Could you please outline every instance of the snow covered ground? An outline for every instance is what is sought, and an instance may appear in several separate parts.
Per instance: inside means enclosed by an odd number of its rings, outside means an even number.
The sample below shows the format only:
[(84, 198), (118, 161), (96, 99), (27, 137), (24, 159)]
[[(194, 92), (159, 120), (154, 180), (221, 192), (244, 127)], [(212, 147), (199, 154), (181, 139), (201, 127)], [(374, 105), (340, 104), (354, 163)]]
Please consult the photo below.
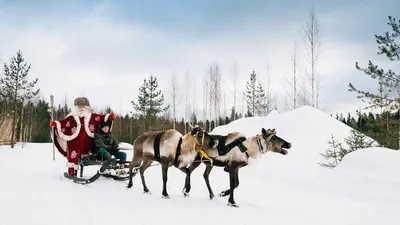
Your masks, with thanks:
[[(161, 199), (162, 182), (160, 165), (151, 167), (146, 171), (147, 184), (152, 194), (143, 194), (140, 176), (134, 177), (134, 186), (130, 189), (126, 189), (126, 183), (104, 178), (86, 186), (73, 183), (62, 176), (66, 160), (56, 151), (56, 161), (52, 160), (52, 144), (37, 144), (29, 143), (23, 148), (18, 144), (13, 150), (8, 146), (0, 146), (0, 225), (29, 224), (85, 225), (96, 224), (175, 224), (234, 224), (247, 225), (251, 224), (338, 225), (399, 224), (400, 218), (400, 152), (381, 148), (372, 148), (360, 150), (347, 155), (339, 166), (331, 171), (316, 164), (324, 159), (318, 154), (324, 152), (331, 134), (341, 141), (349, 134), (350, 128), (324, 113), (311, 107), (303, 107), (285, 113), (256, 118), (243, 118), (225, 126), (217, 127), (212, 133), (224, 134), (231, 131), (240, 131), (249, 136), (260, 132), (262, 128), (276, 128), (279, 136), (292, 143), (292, 148), (286, 156), (273, 153), (268, 153), (239, 172), (240, 185), (235, 192), (235, 199), (241, 208), (226, 207), (227, 198), (208, 199), (208, 192), (202, 176), (205, 167), (201, 165), (192, 175), (192, 190), (189, 198), (184, 198), (181, 192), (184, 184), (184, 173), (172, 167), (169, 171), (168, 189), (171, 199)], [(211, 185), (216, 195), (229, 187), (228, 176), (221, 168), (214, 168), (210, 176)], [(84, 175), (89, 176), (95, 172), (95, 167), (85, 168)], [(126, 151), (131, 158), (133, 151)]]

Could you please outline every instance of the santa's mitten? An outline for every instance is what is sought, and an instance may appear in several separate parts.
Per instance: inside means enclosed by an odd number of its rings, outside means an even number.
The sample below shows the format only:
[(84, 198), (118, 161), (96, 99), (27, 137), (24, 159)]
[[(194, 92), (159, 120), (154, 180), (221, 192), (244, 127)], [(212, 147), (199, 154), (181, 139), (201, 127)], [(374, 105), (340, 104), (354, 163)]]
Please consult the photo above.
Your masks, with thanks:
[(116, 118), (115, 114), (112, 113), (110, 116), (111, 121), (112, 120), (115, 120)]
[(55, 121), (51, 121), (50, 123), (50, 127), (56, 127), (56, 122)]

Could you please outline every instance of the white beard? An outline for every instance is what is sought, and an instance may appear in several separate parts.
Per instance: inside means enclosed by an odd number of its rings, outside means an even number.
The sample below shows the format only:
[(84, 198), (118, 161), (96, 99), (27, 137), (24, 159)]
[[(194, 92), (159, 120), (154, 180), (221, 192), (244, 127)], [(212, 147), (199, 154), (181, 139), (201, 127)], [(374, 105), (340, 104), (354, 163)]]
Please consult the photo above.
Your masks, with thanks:
[(93, 114), (93, 109), (89, 106), (85, 106), (83, 110), (81, 112), (78, 107), (79, 106), (76, 106), (72, 108), (71, 111), (66, 117), (73, 116), (84, 117), (88, 117), (92, 112)]

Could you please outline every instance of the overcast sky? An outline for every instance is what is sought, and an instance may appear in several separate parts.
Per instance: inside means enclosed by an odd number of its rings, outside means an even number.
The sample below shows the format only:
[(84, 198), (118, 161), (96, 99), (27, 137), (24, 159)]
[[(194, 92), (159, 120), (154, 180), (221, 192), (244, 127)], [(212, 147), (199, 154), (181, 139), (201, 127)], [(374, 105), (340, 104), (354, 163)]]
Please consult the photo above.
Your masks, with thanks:
[[(229, 79), (232, 74), (233, 62), (237, 61), (240, 72), (242, 89), (254, 69), (264, 80), (269, 66), (272, 88), (278, 97), (278, 109), (282, 110), (284, 106), (283, 98), (285, 93), (282, 87), (284, 76), (289, 75), (292, 70), (290, 62), (290, 52), (295, 40), (303, 52), (302, 40), (300, 35), (309, 10), (313, 4), (320, 22), (321, 37), (321, 51), (318, 63), (317, 72), (322, 76), (321, 89), (321, 110), (334, 114), (341, 112), (346, 113), (357, 108), (361, 103), (354, 93), (347, 91), (349, 81), (361, 88), (372, 90), (377, 88), (373, 81), (354, 68), (357, 61), (364, 67), (370, 59), (381, 65), (395, 67), (385, 57), (376, 55), (377, 49), (374, 34), (382, 34), (388, 30), (387, 21), (389, 15), (399, 17), (400, 0), (366, 0), (306, 1), (289, 0), (277, 1), (246, 1), (230, 0), (212, 1), (208, 0), (198, 1), (83, 1), (10, 1), (0, 0), (0, 61), (8, 63), (12, 55), (20, 49), (28, 62), (32, 64), (30, 78), (40, 78), (37, 86), (41, 88), (43, 97), (48, 101), (50, 95), (55, 95), (55, 103), (62, 103), (66, 97), (71, 106), (75, 97), (85, 95), (96, 109), (110, 106), (117, 112), (125, 113), (132, 109), (131, 100), (137, 100), (139, 85), (152, 74), (157, 77), (164, 92), (166, 100), (170, 102), (170, 97), (166, 91), (170, 88), (169, 82), (171, 75), (175, 72), (182, 86), (185, 73), (189, 73), (192, 81), (191, 88), (196, 84), (196, 111), (201, 115), (203, 90), (202, 81), (209, 63), (218, 62), (225, 80), (222, 87), (226, 88), (227, 106), (231, 108), (232, 96), (232, 83)], [(178, 117), (184, 115), (181, 108)], [(193, 103), (193, 96), (189, 96), (190, 102)]]

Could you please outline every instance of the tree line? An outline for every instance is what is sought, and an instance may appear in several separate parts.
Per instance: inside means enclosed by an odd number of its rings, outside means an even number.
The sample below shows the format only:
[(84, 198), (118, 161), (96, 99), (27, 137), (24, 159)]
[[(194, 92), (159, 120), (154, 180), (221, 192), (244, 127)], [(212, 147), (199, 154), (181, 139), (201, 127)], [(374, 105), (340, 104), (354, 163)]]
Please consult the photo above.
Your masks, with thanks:
[[(227, 124), (242, 117), (265, 116), (273, 110), (277, 109), (278, 101), (272, 89), (269, 72), (266, 77), (260, 77), (254, 69), (247, 74), (247, 82), (243, 84), (239, 83), (239, 64), (235, 61), (233, 65), (233, 72), (224, 77), (218, 62), (210, 63), (201, 84), (192, 80), (188, 71), (184, 76), (183, 84), (179, 84), (176, 73), (172, 74), (169, 87), (163, 90), (159, 86), (157, 76), (152, 74), (144, 80), (138, 89), (140, 93), (132, 101), (132, 111), (124, 115), (118, 115), (113, 127), (113, 131), (119, 140), (131, 143), (141, 133), (152, 130), (176, 129), (182, 133), (186, 133), (189, 124), (198, 124), (210, 131), (217, 126)], [(26, 63), (20, 50), (12, 58), (9, 64), (4, 63), (4, 72), (0, 80), (0, 124), (7, 118), (11, 118), (12, 124), (13, 139), (21, 141), (34, 142), (46, 142), (50, 141), (48, 124), (50, 119), (48, 113), (49, 103), (39, 96), (40, 89), (34, 88), (39, 78), (28, 81), (27, 76), (31, 65)], [(318, 108), (321, 102), (320, 97), (319, 75), (316, 69), (316, 65), (320, 47), (319, 28), (319, 22), (313, 8), (309, 13), (302, 35), (307, 55), (304, 75), (309, 82), (299, 82), (302, 78), (299, 69), (298, 45), (295, 43), (291, 56), (293, 70), (286, 80), (285, 110), (294, 109), (303, 105), (310, 105)], [(399, 75), (391, 71), (385, 72), (370, 62), (368, 69), (362, 69), (356, 65), (357, 69), (378, 80), (380, 86), (378, 94), (366, 93), (349, 84), (349, 91), (356, 91), (361, 99), (370, 99), (372, 108), (377, 108), (381, 110), (379, 114), (373, 116), (373, 122), (368, 122), (370, 128), (364, 131), (367, 135), (377, 139), (386, 147), (395, 148), (400, 132), (396, 124), (399, 120), (394, 110), (399, 108), (399, 90)], [(391, 18), (391, 23), (394, 33), (390, 35), (377, 37), (378, 43), (385, 43), (387, 47), (381, 47), (381, 53), (389, 57), (392, 61), (399, 60), (399, 54), (394, 41), (398, 26), (395, 20)], [(56, 119), (61, 119), (70, 112), (66, 101), (62, 105), (58, 104), (54, 110)], [(232, 84), (233, 105), (229, 107), (226, 103), (227, 82), (223, 79), (231, 78)], [(200, 93), (199, 88), (203, 90), (202, 103), (196, 101), (196, 96), (192, 93)], [(184, 108), (184, 117), (177, 118), (177, 108)], [(353, 128), (355, 119), (350, 119), (345, 123)], [(112, 112), (110, 108), (100, 109), (99, 113)], [(202, 116), (196, 111), (196, 107), (202, 109)], [(368, 121), (372, 120), (370, 115)]]

